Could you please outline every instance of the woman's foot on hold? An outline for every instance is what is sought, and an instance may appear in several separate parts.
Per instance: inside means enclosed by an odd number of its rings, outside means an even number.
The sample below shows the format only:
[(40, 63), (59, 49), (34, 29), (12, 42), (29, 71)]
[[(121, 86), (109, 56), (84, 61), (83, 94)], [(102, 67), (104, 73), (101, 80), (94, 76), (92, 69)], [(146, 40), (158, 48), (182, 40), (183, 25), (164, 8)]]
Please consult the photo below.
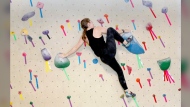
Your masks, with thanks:
[(123, 40), (125, 41), (122, 43), (123, 46), (127, 48), (130, 44), (130, 43), (133, 39), (132, 35), (131, 38), (130, 36), (127, 40)]
[(135, 97), (136, 95), (136, 94), (130, 91), (129, 93), (127, 90), (126, 95), (127, 99), (129, 97)]
[(124, 41), (122, 44), (122, 46), (126, 47), (125, 48), (129, 46), (131, 44), (125, 40)]

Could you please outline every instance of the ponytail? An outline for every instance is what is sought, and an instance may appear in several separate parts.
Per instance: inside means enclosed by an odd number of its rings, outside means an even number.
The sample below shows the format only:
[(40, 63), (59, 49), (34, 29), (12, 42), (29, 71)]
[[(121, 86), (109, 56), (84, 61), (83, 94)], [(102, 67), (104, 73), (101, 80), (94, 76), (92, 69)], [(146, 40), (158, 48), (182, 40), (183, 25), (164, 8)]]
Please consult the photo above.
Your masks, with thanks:
[(86, 38), (86, 31), (88, 30), (84, 29), (82, 35), (82, 40), (86, 43), (87, 43)]
[(87, 25), (90, 21), (90, 19), (88, 18), (84, 18), (81, 22), (81, 27), (83, 28), (82, 39), (84, 42), (85, 43), (89, 44), (88, 43), (86, 40), (86, 33), (88, 26)]

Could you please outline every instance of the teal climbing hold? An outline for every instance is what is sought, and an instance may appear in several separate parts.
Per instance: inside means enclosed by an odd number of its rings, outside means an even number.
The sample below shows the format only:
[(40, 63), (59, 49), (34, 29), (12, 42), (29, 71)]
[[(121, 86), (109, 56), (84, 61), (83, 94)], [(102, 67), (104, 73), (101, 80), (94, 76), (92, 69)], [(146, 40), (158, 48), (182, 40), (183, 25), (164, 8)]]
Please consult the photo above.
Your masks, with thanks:
[(127, 3), (130, 1), (128, 0), (123, 0)]

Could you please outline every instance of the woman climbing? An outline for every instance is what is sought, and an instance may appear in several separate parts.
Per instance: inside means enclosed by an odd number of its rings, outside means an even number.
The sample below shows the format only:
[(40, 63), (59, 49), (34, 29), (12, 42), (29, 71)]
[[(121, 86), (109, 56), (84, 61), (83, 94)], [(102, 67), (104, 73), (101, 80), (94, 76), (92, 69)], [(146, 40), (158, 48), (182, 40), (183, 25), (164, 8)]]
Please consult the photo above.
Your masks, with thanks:
[[(127, 47), (130, 43), (131, 39), (125, 40), (119, 35), (125, 32), (130, 32), (130, 30), (126, 29), (119, 30), (117, 31), (111, 27), (108, 28), (108, 29), (99, 26), (95, 27), (94, 26), (93, 22), (88, 18), (84, 18), (81, 22), (81, 26), (84, 31), (83, 32), (82, 36), (79, 40), (78, 42), (68, 53), (64, 54), (60, 54), (60, 57), (67, 57), (74, 53), (75, 52), (81, 47), (84, 42), (89, 44), (94, 53), (97, 57), (100, 57), (101, 61), (110, 66), (113, 70), (117, 72), (118, 78), (121, 85), (124, 90), (126, 97), (135, 97), (136, 95), (136, 94), (129, 90), (126, 83), (123, 72), (120, 66), (115, 58), (116, 50), (116, 44), (115, 39), (123, 44), (122, 45), (122, 46)], [(104, 41), (103, 34), (105, 34), (107, 35), (106, 40), (106, 42)]]

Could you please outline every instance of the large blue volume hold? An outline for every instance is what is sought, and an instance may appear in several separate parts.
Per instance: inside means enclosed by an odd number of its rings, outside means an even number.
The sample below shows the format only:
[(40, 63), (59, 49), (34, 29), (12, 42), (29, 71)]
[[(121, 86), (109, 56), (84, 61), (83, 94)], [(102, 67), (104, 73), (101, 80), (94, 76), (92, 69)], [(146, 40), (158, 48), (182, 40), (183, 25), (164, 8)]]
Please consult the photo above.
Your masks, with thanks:
[(129, 46), (125, 48), (128, 50), (128, 51), (134, 54), (144, 54), (145, 52), (143, 48), (138, 42), (134, 36), (133, 37), (132, 33), (128, 32), (127, 33), (123, 33), (122, 38), (125, 40), (129, 39), (127, 38), (132, 38), (132, 41), (131, 41)]

